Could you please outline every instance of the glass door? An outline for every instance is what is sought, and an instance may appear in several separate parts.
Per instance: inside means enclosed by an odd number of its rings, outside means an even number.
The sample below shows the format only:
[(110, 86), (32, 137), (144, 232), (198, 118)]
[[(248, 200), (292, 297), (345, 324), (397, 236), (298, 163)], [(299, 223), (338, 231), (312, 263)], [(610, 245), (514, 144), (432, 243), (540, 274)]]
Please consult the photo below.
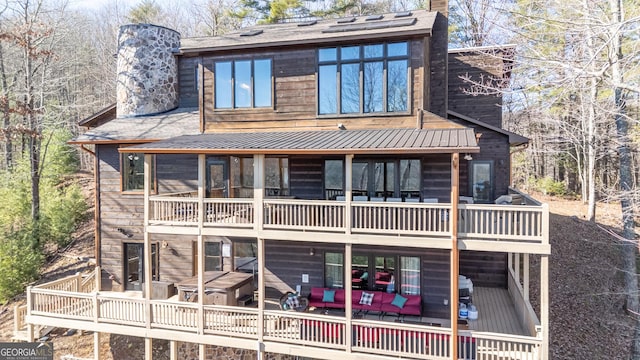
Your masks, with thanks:
[(471, 161), (471, 180), (470, 184), (474, 202), (481, 203), (492, 203), (494, 198), (493, 193), (493, 169), (491, 161)]
[(225, 198), (229, 197), (228, 188), (229, 179), (228, 168), (228, 164), (226, 160), (217, 159), (208, 161), (208, 174), (207, 189), (208, 197), (215, 198)]
[[(126, 280), (125, 287), (126, 290), (141, 290), (145, 279), (144, 272), (144, 243), (124, 243), (124, 256), (125, 254), (124, 271)], [(159, 275), (157, 244), (151, 244), (152, 252), (151, 256), (152, 266), (152, 280), (158, 280), (158, 273)]]

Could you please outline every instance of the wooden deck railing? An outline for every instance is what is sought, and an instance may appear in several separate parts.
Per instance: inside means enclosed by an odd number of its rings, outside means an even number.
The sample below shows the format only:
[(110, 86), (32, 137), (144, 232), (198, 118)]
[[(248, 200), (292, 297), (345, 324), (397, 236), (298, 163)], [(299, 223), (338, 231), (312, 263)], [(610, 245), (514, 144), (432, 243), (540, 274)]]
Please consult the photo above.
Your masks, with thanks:
[[(258, 327), (263, 326), (263, 341), (311, 346), (328, 349), (345, 349), (350, 348), (352, 352), (427, 359), (445, 358), (450, 355), (450, 343), (451, 329), (413, 324), (355, 319), (349, 325), (344, 317), (308, 313), (264, 310), (264, 320), (261, 326), (258, 308), (206, 305), (203, 312), (204, 335), (220, 335), (258, 340)], [(148, 325), (154, 328), (194, 334), (198, 334), (198, 304), (163, 300), (148, 300), (95, 293), (90, 294), (31, 287), (26, 291), (32, 305), (28, 315), (53, 319), (72, 319), (78, 322), (78, 326), (83, 323), (93, 326), (97, 324), (119, 324), (141, 329), (139, 334), (143, 337)], [(461, 358), (490, 359), (498, 358), (537, 359), (541, 345), (540, 338), (464, 331), (459, 335), (458, 350)], [(347, 329), (350, 325), (351, 338), (347, 337)], [(146, 318), (146, 309), (150, 310), (150, 319)]]
[[(355, 201), (351, 203), (351, 229), (346, 229), (345, 213), (347, 215), (346, 202), (327, 200), (265, 199), (262, 204), (263, 214), (261, 219), (257, 218), (253, 199), (205, 198), (204, 203), (205, 214), (203, 227), (252, 228), (259, 221), (262, 229), (290, 231), (316, 231), (341, 233), (345, 232), (401, 236), (426, 236), (445, 237), (451, 234), (451, 205), (444, 203), (382, 202), (361, 202)], [(548, 245), (548, 207), (544, 205), (536, 206), (530, 205), (459, 204), (458, 215), (458, 236), (460, 240), (508, 241), (532, 244)], [(174, 196), (153, 196), (150, 200), (150, 224), (156, 225), (198, 226), (198, 198)]]

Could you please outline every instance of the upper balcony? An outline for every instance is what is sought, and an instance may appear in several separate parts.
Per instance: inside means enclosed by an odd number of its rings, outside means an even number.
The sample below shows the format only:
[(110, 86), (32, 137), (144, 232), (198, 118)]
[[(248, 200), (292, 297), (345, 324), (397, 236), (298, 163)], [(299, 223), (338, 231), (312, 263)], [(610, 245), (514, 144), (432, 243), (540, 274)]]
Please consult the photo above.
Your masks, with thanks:
[[(163, 195), (150, 196), (148, 222), (150, 232), (167, 232), (170, 226), (173, 232), (190, 233), (201, 225), (203, 234), (219, 233), (219, 229), (224, 229), (227, 235), (249, 236), (317, 241), (319, 233), (331, 234), (333, 238), (342, 237), (347, 242), (352, 235), (361, 243), (378, 244), (388, 242), (390, 237), (402, 240), (403, 244), (410, 244), (419, 247), (450, 248), (454, 224), (452, 203), (433, 203), (426, 199), (421, 202), (398, 199), (388, 199), (381, 201), (356, 197), (352, 201), (340, 200), (308, 200), (273, 198), (250, 199), (224, 198), (199, 198), (193, 193), (176, 193)], [(548, 231), (549, 215), (548, 207), (525, 197), (527, 205), (457, 204), (457, 236), (461, 249), (474, 250), (502, 251), (508, 243), (510, 252), (549, 253)]]

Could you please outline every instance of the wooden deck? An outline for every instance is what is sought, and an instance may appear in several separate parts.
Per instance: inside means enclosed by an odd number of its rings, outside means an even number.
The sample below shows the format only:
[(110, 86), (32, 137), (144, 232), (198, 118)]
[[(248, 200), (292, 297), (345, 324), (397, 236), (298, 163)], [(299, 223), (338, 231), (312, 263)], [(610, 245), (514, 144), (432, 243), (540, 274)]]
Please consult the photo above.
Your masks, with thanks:
[(536, 334), (528, 334), (522, 325), (516, 313), (514, 303), (510, 297), (507, 289), (499, 288), (475, 287), (473, 295), (473, 304), (478, 308), (478, 320), (469, 320), (469, 329), (476, 331), (491, 332), (515, 335), (532, 336)]

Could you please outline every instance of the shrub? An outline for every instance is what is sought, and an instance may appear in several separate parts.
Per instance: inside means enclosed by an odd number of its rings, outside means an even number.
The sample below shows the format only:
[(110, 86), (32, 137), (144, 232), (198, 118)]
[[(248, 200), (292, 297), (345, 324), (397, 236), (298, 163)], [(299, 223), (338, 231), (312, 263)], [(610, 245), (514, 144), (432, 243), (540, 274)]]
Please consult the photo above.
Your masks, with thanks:
[(37, 279), (40, 267), (42, 265), (44, 258), (40, 249), (32, 249), (32, 242), (30, 237), (31, 233), (31, 229), (25, 229), (10, 234), (0, 239), (0, 275), (0, 303), (6, 302), (14, 296), (24, 291), (25, 285)]
[(536, 189), (546, 195), (558, 196), (562, 196), (567, 195), (568, 191), (564, 183), (560, 181), (556, 181), (548, 177), (536, 180)]

